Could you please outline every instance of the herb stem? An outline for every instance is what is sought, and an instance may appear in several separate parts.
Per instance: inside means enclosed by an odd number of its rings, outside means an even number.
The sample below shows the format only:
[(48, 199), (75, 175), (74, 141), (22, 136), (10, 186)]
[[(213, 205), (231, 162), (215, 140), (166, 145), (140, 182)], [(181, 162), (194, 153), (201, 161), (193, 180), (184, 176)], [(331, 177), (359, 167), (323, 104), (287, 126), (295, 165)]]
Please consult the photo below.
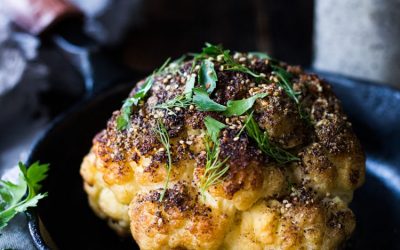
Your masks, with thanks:
[(165, 166), (167, 171), (167, 176), (166, 180), (164, 184), (164, 187), (159, 200), (161, 202), (163, 199), (167, 190), (170, 179), (170, 174), (172, 167), (171, 147), (170, 142), (169, 135), (167, 130), (160, 118), (157, 122), (155, 129), (154, 127), (154, 131), (156, 134), (157, 138), (161, 143), (164, 147), (167, 153), (167, 156), (168, 160)]

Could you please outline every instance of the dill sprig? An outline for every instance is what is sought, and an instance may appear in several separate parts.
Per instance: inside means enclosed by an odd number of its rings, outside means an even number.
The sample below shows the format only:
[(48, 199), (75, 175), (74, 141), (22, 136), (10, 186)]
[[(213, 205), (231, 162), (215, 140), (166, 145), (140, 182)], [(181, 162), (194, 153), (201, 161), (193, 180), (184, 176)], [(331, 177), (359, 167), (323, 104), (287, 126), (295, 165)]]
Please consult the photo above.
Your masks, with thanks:
[(289, 152), (277, 146), (270, 142), (269, 137), (267, 131), (262, 132), (254, 118), (252, 112), (247, 118), (244, 127), (247, 133), (250, 137), (256, 141), (260, 150), (277, 161), (278, 163), (282, 164), (293, 161), (297, 161), (300, 159)]
[(167, 162), (165, 166), (167, 171), (167, 178), (165, 182), (163, 190), (160, 197), (159, 201), (162, 201), (165, 195), (169, 182), (170, 178), (170, 174), (172, 166), (171, 148), (169, 136), (168, 132), (165, 126), (161, 120), (162, 119), (158, 119), (154, 131), (156, 134), (157, 138), (159, 141), (163, 146), (167, 154), (168, 161)]
[(288, 96), (296, 103), (300, 117), (304, 120), (309, 124), (311, 124), (311, 120), (309, 116), (305, 111), (302, 104), (300, 103), (299, 99), (301, 92), (295, 92), (293, 88), (293, 84), (291, 83), (292, 75), (284, 69), (281, 67), (276, 65), (272, 65), (273, 71), (274, 69), (273, 74), (275, 74), (278, 78), (278, 83), (283, 89)]
[(290, 98), (298, 105), (299, 105), (299, 95), (302, 93), (294, 91), (293, 86), (291, 82), (292, 75), (281, 67), (274, 65), (272, 65), (273, 71), (272, 73), (276, 75), (278, 79), (278, 83)]
[(205, 137), (205, 143), (206, 147), (207, 159), (204, 173), (200, 181), (200, 190), (204, 198), (205, 194), (209, 187), (217, 184), (222, 181), (222, 178), (229, 169), (229, 165), (225, 165), (227, 160), (229, 159), (228, 157), (221, 161), (219, 158), (220, 148), (220, 144), (218, 138), (221, 130), (227, 126), (209, 116), (207, 116), (204, 121), (205, 125), (207, 129), (207, 133)]
[(229, 165), (226, 165), (228, 158), (225, 158), (222, 162), (219, 158), (220, 149), (219, 143), (213, 143), (209, 135), (205, 136), (205, 142), (207, 155), (207, 159), (204, 173), (200, 181), (200, 190), (203, 197), (205, 197), (205, 193), (208, 189), (208, 188), (221, 182), (222, 178), (229, 169)]
[(169, 113), (176, 115), (176, 114), (174, 111), (175, 108), (180, 108), (184, 109), (188, 107), (192, 104), (192, 101), (185, 96), (183, 95), (179, 95), (174, 98), (166, 101), (166, 102), (159, 104), (155, 105), (154, 108), (155, 109), (160, 109), (165, 110)]

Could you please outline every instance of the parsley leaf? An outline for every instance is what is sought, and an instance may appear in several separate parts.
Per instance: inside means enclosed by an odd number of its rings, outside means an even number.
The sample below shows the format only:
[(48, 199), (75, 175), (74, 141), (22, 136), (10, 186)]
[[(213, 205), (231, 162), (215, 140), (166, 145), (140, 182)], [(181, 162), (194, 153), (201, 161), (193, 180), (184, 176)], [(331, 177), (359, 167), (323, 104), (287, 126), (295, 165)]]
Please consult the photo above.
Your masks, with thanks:
[(131, 97), (125, 100), (121, 110), (121, 114), (117, 117), (116, 121), (118, 130), (122, 130), (126, 129), (129, 123), (131, 112), (132, 114), (132, 107), (137, 105), (141, 99), (145, 97), (147, 93), (151, 88), (154, 82), (155, 76), (163, 71), (169, 62), (171, 58), (168, 58), (161, 67), (157, 70), (151, 75), (146, 78), (145, 82), (135, 94)]
[(277, 162), (282, 164), (285, 163), (299, 160), (299, 158), (279, 147), (270, 142), (269, 137), (267, 131), (262, 132), (254, 118), (251, 113), (246, 120), (245, 125), (244, 125), (247, 133), (251, 138), (255, 140), (258, 145), (259, 149), (266, 154), (277, 161)]
[(224, 50), (223, 46), (218, 45), (214, 45), (209, 43), (205, 43), (206, 46), (199, 55), (195, 56), (195, 60), (207, 58), (207, 56), (210, 57), (215, 57), (222, 56), (224, 63), (225, 70), (240, 72), (248, 74), (258, 79), (263, 77), (261, 75), (254, 72), (247, 67), (235, 61), (233, 57), (230, 54), (230, 50)]
[(202, 61), (199, 72), (198, 79), (199, 83), (206, 89), (208, 93), (212, 93), (216, 87), (217, 76), (214, 68), (214, 64), (210, 59), (206, 59)]
[(195, 85), (195, 74), (190, 74), (190, 75), (186, 81), (185, 88), (184, 92), (186, 99), (191, 100), (193, 92), (193, 89)]
[(194, 88), (193, 90), (194, 94), (193, 98), (193, 102), (197, 107), (198, 110), (203, 111), (225, 111), (226, 107), (212, 100), (207, 93), (203, 88)]
[(207, 116), (204, 121), (204, 123), (207, 129), (207, 132), (213, 142), (216, 144), (218, 143), (217, 140), (219, 136), (220, 131), (225, 128), (226, 128), (226, 125), (216, 120), (209, 116)]
[(261, 52), (249, 52), (248, 54), (259, 58), (262, 59), (273, 60), (268, 54)]
[(229, 100), (227, 103), (227, 108), (224, 112), (224, 116), (225, 115), (229, 117), (232, 116), (239, 116), (243, 114), (250, 109), (251, 109), (254, 104), (255, 101), (259, 98), (263, 98), (268, 95), (265, 93), (260, 93), (246, 99), (238, 100)]
[[(39, 183), (46, 178), (49, 164), (39, 164), (39, 162), (35, 162), (27, 169), (25, 165), (20, 162), (19, 167), (20, 171), (18, 183), (16, 184), (12, 183), (8, 181), (0, 180), (0, 229), (4, 228), (7, 224), (16, 214), (20, 212), (24, 212), (28, 207), (32, 207), (37, 205), (38, 201), (43, 198), (47, 195), (46, 193), (42, 194), (37, 193), (41, 186)], [(25, 198), (22, 197), (24, 197), (27, 192), (27, 194)]]

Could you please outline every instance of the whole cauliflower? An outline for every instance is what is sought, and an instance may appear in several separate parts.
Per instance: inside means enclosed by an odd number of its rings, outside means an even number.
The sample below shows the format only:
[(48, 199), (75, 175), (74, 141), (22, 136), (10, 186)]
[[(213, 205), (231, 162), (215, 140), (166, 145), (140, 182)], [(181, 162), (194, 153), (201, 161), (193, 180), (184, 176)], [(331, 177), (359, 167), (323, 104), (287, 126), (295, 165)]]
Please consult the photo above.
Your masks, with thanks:
[[(271, 59), (262, 54), (240, 53), (231, 54), (220, 47), (209, 45), (193, 60), (173, 63), (138, 84), (131, 94), (131, 99), (146, 87), (152, 87), (140, 97), (137, 103), (114, 112), (105, 129), (94, 138), (92, 148), (83, 161), (81, 171), (90, 205), (99, 217), (107, 220), (112, 228), (121, 234), (131, 233), (141, 249), (334, 249), (342, 247), (355, 228), (355, 217), (347, 205), (352, 199), (353, 191), (363, 183), (365, 172), (365, 158), (359, 142), (329, 85), (315, 75), (305, 73), (298, 67), (291, 66)], [(207, 111), (191, 92), (192, 82), (195, 88), (203, 88), (207, 104), (216, 103), (224, 107), (230, 106), (229, 100), (243, 100), (257, 94), (264, 93), (240, 115), (227, 116), (223, 111)], [(210, 136), (204, 124), (206, 116), (224, 124), (215, 143), (209, 143)], [(253, 117), (259, 130), (258, 136), (267, 140), (263, 146), (247, 129), (249, 116)], [(161, 124), (165, 128), (168, 144), (163, 144), (157, 129)], [(214, 173), (219, 175), (212, 179), (206, 171), (214, 161), (219, 163)], [(277, 160), (276, 150), (289, 157), (287, 161)], [(218, 146), (218, 153), (212, 156), (210, 147)], [(125, 114), (128, 124), (120, 124)]]

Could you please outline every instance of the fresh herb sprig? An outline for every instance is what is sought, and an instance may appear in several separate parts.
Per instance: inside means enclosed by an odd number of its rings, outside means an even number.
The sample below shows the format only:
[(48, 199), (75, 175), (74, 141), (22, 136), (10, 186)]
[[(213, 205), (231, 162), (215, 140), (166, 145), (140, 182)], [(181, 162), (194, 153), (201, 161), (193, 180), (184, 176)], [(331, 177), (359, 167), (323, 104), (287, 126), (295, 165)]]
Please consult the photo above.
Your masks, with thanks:
[(139, 101), (145, 97), (147, 93), (151, 88), (154, 82), (156, 75), (160, 74), (165, 68), (168, 64), (170, 60), (170, 58), (168, 58), (161, 67), (157, 70), (153, 72), (153, 74), (147, 77), (144, 83), (136, 93), (131, 97), (125, 100), (121, 110), (121, 114), (116, 118), (117, 128), (118, 130), (122, 130), (126, 129), (129, 123), (131, 114), (132, 112), (132, 107), (138, 105)]
[(169, 113), (176, 115), (176, 114), (174, 111), (175, 108), (179, 108), (184, 109), (188, 107), (192, 104), (192, 101), (184, 96), (185, 95), (180, 95), (163, 103), (155, 105), (154, 108), (155, 109), (160, 109), (165, 110)]
[(256, 100), (259, 99), (266, 97), (268, 95), (265, 93), (258, 93), (248, 98), (240, 100), (229, 100), (227, 103), (227, 107), (223, 114), (228, 117), (235, 116), (239, 116), (243, 114), (252, 108)]
[(171, 149), (170, 140), (168, 132), (163, 122), (159, 119), (156, 124), (154, 131), (158, 140), (163, 146), (167, 154), (167, 162), (165, 166), (167, 172), (167, 176), (162, 193), (161, 194), (159, 201), (162, 201), (164, 197), (169, 183), (170, 177), (170, 173), (172, 168), (172, 164)]
[(278, 83), (279, 85), (294, 102), (298, 105), (299, 105), (299, 95), (302, 93), (294, 91), (293, 86), (291, 82), (292, 75), (281, 67), (280, 66), (272, 65), (273, 71), (272, 73), (276, 75), (278, 79)]
[(20, 171), (18, 183), (14, 183), (0, 179), (0, 229), (4, 228), (13, 217), (20, 212), (24, 212), (27, 208), (36, 206), (39, 200), (47, 196), (47, 193), (38, 193), (41, 187), (40, 182), (47, 177), (48, 164), (41, 164), (38, 162), (33, 163), (28, 169), (23, 163), (19, 162), (19, 169)]
[(244, 127), (247, 133), (250, 137), (256, 141), (260, 150), (277, 161), (278, 163), (282, 164), (293, 161), (297, 161), (300, 159), (289, 152), (277, 146), (270, 142), (269, 137), (267, 131), (262, 132), (254, 118), (252, 112), (247, 118), (245, 122)]
[(235, 61), (233, 57), (231, 56), (230, 51), (231, 50), (225, 50), (222, 46), (218, 45), (214, 45), (209, 43), (205, 43), (206, 47), (204, 47), (201, 53), (194, 56), (194, 60), (199, 60), (211, 57), (213, 57), (217, 58), (218, 56), (222, 56), (224, 70), (240, 72), (248, 74), (256, 78), (256, 79), (261, 78), (262, 78), (262, 75), (258, 74), (247, 67)]
[(198, 110), (203, 111), (210, 111), (221, 112), (226, 110), (226, 106), (220, 104), (211, 99), (205, 89), (201, 88), (194, 88), (193, 91), (194, 95), (193, 98), (193, 102), (196, 106)]
[(207, 129), (207, 134), (205, 138), (205, 143), (207, 156), (204, 174), (203, 175), (200, 181), (200, 190), (203, 197), (205, 197), (205, 192), (212, 186), (217, 184), (222, 181), (222, 178), (229, 169), (229, 165), (226, 164), (228, 157), (221, 161), (219, 158), (220, 150), (220, 146), (218, 138), (221, 130), (226, 127), (226, 125), (214, 119), (209, 116), (207, 116), (204, 121), (205, 125)]
[[(278, 77), (278, 85), (284, 89), (285, 93), (296, 103), (301, 118), (310, 124), (311, 122), (310, 118), (300, 103), (299, 98), (301, 93), (294, 91), (292, 82), (291, 84), (292, 75), (283, 68), (278, 65), (278, 61), (272, 58), (268, 55), (264, 53), (258, 52), (251, 52), (248, 54), (264, 59), (269, 60), (273, 69), (273, 73)], [(245, 73), (253, 77), (258, 81), (262, 80), (266, 80), (264, 76), (253, 71), (247, 67), (235, 61), (231, 55), (229, 50), (225, 50), (222, 46), (206, 43), (204, 48), (200, 54), (195, 55), (194, 60), (199, 60), (204, 59), (210, 57), (215, 57), (222, 56), (224, 64), (224, 70), (228, 70), (240, 72)]]
[(204, 59), (201, 63), (200, 70), (199, 68), (198, 80), (201, 86), (205, 88), (207, 91), (207, 93), (211, 94), (214, 90), (216, 87), (216, 83), (218, 80), (217, 75), (214, 68), (214, 64), (211, 60), (207, 59)]
[(186, 55), (184, 55), (179, 58), (175, 60), (170, 63), (169, 63), (167, 67), (165, 67), (165, 72), (170, 74), (174, 74), (178, 73), (180, 75), (182, 74), (180, 70), (181, 68), (182, 63), (183, 65), (185, 58), (186, 60)]
[(223, 112), (224, 115), (228, 117), (235, 116), (239, 116), (251, 109), (257, 99), (263, 98), (268, 95), (265, 93), (259, 93), (251, 97), (245, 99), (237, 100), (229, 100), (226, 106), (218, 103), (211, 99), (205, 90), (200, 88), (195, 88), (194, 91), (193, 102), (196, 106), (198, 110), (203, 111)]

